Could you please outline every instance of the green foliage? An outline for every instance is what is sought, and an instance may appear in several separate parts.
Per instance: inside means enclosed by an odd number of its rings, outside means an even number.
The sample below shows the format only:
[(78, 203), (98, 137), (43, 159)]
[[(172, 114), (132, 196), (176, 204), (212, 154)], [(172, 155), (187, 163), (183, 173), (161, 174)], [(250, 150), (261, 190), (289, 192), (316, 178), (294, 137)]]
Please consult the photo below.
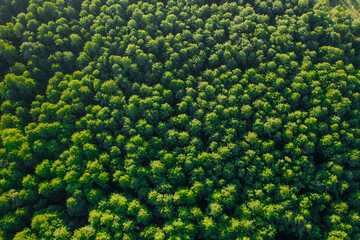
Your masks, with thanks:
[(360, 23), (339, 6), (328, 10), (328, 2), (310, 0), (288, 1), (213, 1), (191, 0), (166, 1), (90, 0), (80, 1), (0, 0), (0, 239), (281, 239), (360, 239), (359, 147), (360, 143)]

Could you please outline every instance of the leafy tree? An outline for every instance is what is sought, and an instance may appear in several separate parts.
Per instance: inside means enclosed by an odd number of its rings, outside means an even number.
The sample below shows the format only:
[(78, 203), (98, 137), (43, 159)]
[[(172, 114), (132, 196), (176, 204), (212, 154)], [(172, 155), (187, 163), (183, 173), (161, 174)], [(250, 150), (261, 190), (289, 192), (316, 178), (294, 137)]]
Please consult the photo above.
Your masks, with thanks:
[(96, 0), (18, 1), (0, 0), (0, 229), (0, 238), (9, 239), (303, 239), (359, 239), (359, 150), (359, 49), (359, 23), (340, 7), (329, 9), (327, 1), (204, 1), (200, 0), (160, 1)]

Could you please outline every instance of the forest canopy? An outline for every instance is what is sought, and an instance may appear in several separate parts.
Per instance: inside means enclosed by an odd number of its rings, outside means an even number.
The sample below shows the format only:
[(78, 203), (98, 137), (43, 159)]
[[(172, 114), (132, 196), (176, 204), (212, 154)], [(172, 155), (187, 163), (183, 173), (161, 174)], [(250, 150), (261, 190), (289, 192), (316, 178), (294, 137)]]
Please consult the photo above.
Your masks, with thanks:
[(145, 1), (125, 0), (0, 0), (0, 239), (125, 239), (234, 239), (238, 240), (285, 239), (317, 239), (340, 240), (360, 239), (360, 19), (355, 19), (341, 7), (328, 8), (329, 2), (320, 0), (241, 0), (235, 1), (193, 0)]

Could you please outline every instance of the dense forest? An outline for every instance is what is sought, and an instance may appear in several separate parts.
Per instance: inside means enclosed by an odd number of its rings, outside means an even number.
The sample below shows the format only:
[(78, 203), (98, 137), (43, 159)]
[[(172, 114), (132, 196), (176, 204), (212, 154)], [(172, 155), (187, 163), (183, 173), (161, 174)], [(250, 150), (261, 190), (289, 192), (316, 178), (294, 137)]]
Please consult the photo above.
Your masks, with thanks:
[(94, 239), (98, 240), (115, 239), (207, 239), (261, 240), (272, 239), (317, 239), (340, 240), (360, 239), (360, 22), (339, 6), (329, 8), (329, 1), (317, 0), (206, 0), (142, 0), (0, 0), (0, 239)]

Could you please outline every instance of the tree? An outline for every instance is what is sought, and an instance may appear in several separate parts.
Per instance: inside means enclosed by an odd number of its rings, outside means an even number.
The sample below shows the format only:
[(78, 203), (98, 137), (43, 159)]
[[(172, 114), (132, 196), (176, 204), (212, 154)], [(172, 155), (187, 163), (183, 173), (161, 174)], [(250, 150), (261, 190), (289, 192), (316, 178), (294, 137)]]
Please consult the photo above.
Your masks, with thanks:
[(328, 8), (326, 1), (210, 1), (196, 0), (171, 1), (85, 0), (30, 1), (0, 0), (0, 163), (0, 238), (9, 239), (285, 239), (359, 239), (359, 149), (359, 49), (359, 23), (339, 7)]

